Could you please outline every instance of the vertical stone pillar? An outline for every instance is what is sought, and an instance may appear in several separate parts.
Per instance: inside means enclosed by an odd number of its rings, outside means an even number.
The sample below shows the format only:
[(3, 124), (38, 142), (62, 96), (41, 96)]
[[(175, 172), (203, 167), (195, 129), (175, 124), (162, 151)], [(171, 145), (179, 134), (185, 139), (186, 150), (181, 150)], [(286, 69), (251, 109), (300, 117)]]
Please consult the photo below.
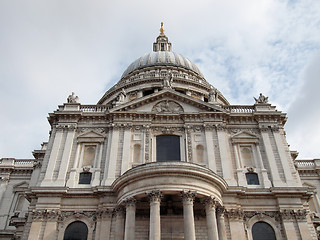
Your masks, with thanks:
[(215, 152), (213, 138), (213, 126), (211, 125), (206, 125), (205, 128), (205, 134), (207, 150), (208, 168), (210, 168), (212, 171), (217, 172), (216, 161), (215, 156)]
[(281, 217), (282, 219), (285, 232), (286, 238), (292, 240), (297, 240), (298, 238), (294, 224), (295, 218), (294, 214), (294, 210), (289, 210), (285, 209), (281, 211)]
[(245, 176), (244, 171), (242, 167), (242, 165), (240, 161), (239, 156), (240, 155), (239, 152), (238, 145), (234, 143), (233, 142), (234, 154), (235, 154), (236, 166), (237, 169), (236, 169), (238, 180), (238, 185), (241, 186), (246, 186), (247, 184), (246, 179), (245, 181)]
[(290, 186), (297, 186), (297, 182), (294, 181), (293, 176), (293, 170), (290, 166), (291, 157), (289, 151), (287, 153), (285, 149), (284, 143), (281, 138), (280, 131), (278, 127), (274, 127), (272, 133), (273, 131), (274, 138), (277, 145), (277, 147), (283, 168), (286, 181), (286, 183)]
[(55, 182), (55, 185), (58, 186), (64, 186), (66, 183), (66, 177), (69, 163), (75, 135), (76, 129), (76, 125), (68, 125), (66, 128), (67, 133), (66, 136), (65, 144), (64, 145), (62, 157), (59, 169), (58, 176)]
[(193, 203), (196, 193), (197, 192), (187, 191), (182, 191), (181, 194), (183, 202), (183, 206), (184, 224), (184, 239), (187, 240), (195, 240), (195, 229), (194, 218), (193, 207)]
[(187, 154), (186, 162), (193, 162), (193, 157), (192, 146), (191, 129), (191, 128), (188, 124), (185, 128), (186, 143), (184, 144), (186, 144)]
[(119, 126), (115, 125), (114, 125), (112, 129), (112, 132), (110, 140), (110, 146), (109, 154), (106, 160), (105, 170), (104, 177), (105, 181), (104, 182), (105, 185), (111, 185), (115, 179), (116, 170), (117, 162), (117, 157), (119, 144), (120, 132)]
[(273, 152), (271, 142), (268, 133), (269, 129), (267, 128), (260, 128), (261, 134), (264, 144), (265, 150), (270, 167), (272, 170), (270, 172), (272, 176), (272, 181), (274, 186), (281, 186), (283, 185), (281, 180), (280, 177), (279, 172), (275, 159)]
[(231, 209), (226, 212), (228, 217), (230, 228), (231, 239), (246, 239), (246, 237), (244, 227), (243, 216), (244, 214), (242, 210), (240, 209)]
[(217, 222), (218, 230), (219, 240), (227, 240), (226, 229), (225, 224), (224, 211), (225, 211), (224, 207), (220, 206), (217, 209)]
[(50, 155), (47, 166), (45, 175), (43, 180), (41, 184), (41, 186), (47, 186), (47, 185), (51, 186), (52, 185), (54, 168), (57, 161), (59, 151), (63, 136), (63, 126), (58, 125), (52, 130), (55, 132), (52, 149), (51, 150)]
[(131, 167), (130, 164), (130, 152), (131, 134), (131, 126), (129, 125), (124, 127), (124, 131), (123, 148), (122, 164), (121, 169), (121, 175), (125, 172)]
[(160, 204), (162, 195), (160, 191), (152, 191), (148, 193), (147, 193), (149, 197), (150, 201), (150, 220), (149, 239), (152, 240), (159, 240), (161, 239), (161, 235), (160, 216)]
[(125, 230), (125, 234), (124, 239), (127, 240), (135, 240), (135, 222), (136, 204), (136, 199), (134, 198), (129, 198), (125, 200), (126, 207), (126, 211)]
[(226, 130), (224, 125), (220, 124), (217, 127), (217, 134), (219, 143), (221, 160), (223, 162), (222, 166), (223, 178), (226, 180), (229, 185), (237, 185), (233, 174), (232, 159), (230, 152), (229, 143), (227, 136)]
[(263, 163), (263, 162), (260, 149), (259, 144), (256, 144), (256, 148), (257, 158), (261, 169), (261, 173), (264, 187), (267, 188), (271, 187), (272, 186), (270, 181), (268, 177), (267, 171)]
[(115, 228), (115, 239), (118, 240), (123, 240), (124, 238), (124, 209), (121, 207), (117, 207), (115, 210), (116, 219)]
[(112, 215), (112, 211), (108, 209), (103, 211), (102, 210), (101, 214), (100, 231), (99, 232), (100, 240), (108, 240), (110, 239), (111, 223)]
[(297, 222), (299, 229), (300, 234), (302, 239), (306, 239), (310, 238), (311, 235), (312, 237), (312, 234), (308, 225), (306, 217), (307, 215), (306, 210), (298, 210), (295, 214)]
[(9, 179), (9, 175), (2, 177), (0, 177), (0, 204), (2, 200), (2, 198), (7, 188), (7, 186)]
[(58, 230), (57, 232), (58, 214), (59, 214), (58, 211), (53, 210), (47, 212), (47, 216), (46, 217), (47, 221), (45, 225), (45, 229), (43, 237), (43, 239), (50, 240), (56, 240), (57, 238)]
[(219, 240), (218, 231), (217, 221), (216, 216), (216, 208), (218, 203), (214, 197), (210, 196), (211, 197), (206, 198), (203, 203), (205, 204), (206, 215), (207, 225), (208, 236), (208, 240)]

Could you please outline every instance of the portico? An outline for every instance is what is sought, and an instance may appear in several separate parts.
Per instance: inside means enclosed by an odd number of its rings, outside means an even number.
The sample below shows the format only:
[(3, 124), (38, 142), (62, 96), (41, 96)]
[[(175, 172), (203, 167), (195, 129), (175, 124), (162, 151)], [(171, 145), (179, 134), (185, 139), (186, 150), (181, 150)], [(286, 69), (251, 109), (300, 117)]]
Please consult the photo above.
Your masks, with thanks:
[[(119, 198), (118, 203), (125, 207), (126, 216), (124, 230), (125, 228), (125, 240), (135, 239), (138, 231), (135, 228), (137, 219), (148, 219), (149, 223), (149, 239), (159, 240), (164, 239), (183, 238), (188, 240), (192, 240), (196, 239), (196, 235), (204, 231), (209, 240), (218, 239), (225, 240), (226, 232), (218, 232), (219, 226), (224, 226), (224, 215), (221, 211), (222, 203), (221, 195), (226, 187), (226, 183), (218, 176), (211, 171), (198, 165), (184, 162), (166, 162), (164, 163), (151, 163), (134, 168), (126, 172), (119, 180), (115, 182), (115, 187), (118, 191)], [(172, 224), (166, 226), (166, 221), (171, 218), (180, 223), (177, 229), (172, 228)], [(154, 181), (154, 175), (157, 175), (157, 181)], [(186, 182), (185, 175), (188, 175), (188, 181)], [(217, 217), (216, 211), (220, 212), (219, 217)], [(225, 227), (221, 227), (221, 231), (225, 231)], [(190, 176), (194, 178), (190, 182)], [(126, 194), (122, 194), (124, 188)]]

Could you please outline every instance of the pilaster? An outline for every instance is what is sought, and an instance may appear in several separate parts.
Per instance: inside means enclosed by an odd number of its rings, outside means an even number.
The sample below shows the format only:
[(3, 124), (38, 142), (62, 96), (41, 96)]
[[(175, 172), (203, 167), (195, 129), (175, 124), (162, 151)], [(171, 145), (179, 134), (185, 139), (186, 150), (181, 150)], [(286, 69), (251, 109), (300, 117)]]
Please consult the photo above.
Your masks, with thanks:
[(214, 172), (216, 173), (217, 171), (215, 155), (215, 152), (213, 138), (213, 126), (205, 125), (205, 134), (207, 151), (208, 167), (209, 168)]
[(261, 135), (263, 140), (266, 153), (268, 161), (270, 165), (270, 169), (272, 169), (272, 171), (270, 171), (272, 178), (272, 182), (274, 187), (282, 186), (284, 185), (281, 180), (280, 177), (279, 172), (275, 159), (272, 148), (271, 143), (268, 132), (269, 131), (271, 131), (267, 128), (262, 127), (261, 129), (260, 127)]
[(234, 186), (237, 185), (237, 184), (234, 178), (233, 173), (232, 160), (229, 147), (229, 143), (227, 137), (225, 126), (221, 125), (217, 125), (217, 131), (219, 144), (220, 150), (221, 161), (223, 162), (222, 166), (223, 178), (227, 181), (228, 185)]

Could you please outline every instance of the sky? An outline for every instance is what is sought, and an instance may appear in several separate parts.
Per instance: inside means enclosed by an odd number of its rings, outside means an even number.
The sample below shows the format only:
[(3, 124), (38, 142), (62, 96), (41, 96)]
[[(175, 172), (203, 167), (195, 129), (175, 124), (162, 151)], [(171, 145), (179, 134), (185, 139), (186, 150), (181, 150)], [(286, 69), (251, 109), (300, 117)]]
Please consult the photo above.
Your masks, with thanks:
[(320, 108), (319, 104), (320, 76), (320, 1), (314, 0), (199, 0), (195, 1), (169, 0), (156, 1), (150, 0), (120, 0), (116, 1), (96, 0), (0, 0), (0, 99), (2, 103), (0, 119), (0, 157), (32, 158), (32, 151), (40, 148), (42, 142), (48, 141), (50, 126), (47, 120), (48, 113), (55, 111), (57, 107), (65, 102), (68, 95), (75, 92), (82, 104), (96, 104), (106, 91), (117, 82), (130, 63), (144, 54), (152, 51), (152, 45), (159, 33), (160, 22), (164, 22), (165, 33), (172, 44), (172, 50), (185, 56), (197, 65), (209, 83), (218, 88), (232, 105), (253, 105), (255, 97), (262, 93), (269, 98), (269, 102), (279, 110), (287, 113), (288, 119), (285, 128), (290, 149), (300, 152), (298, 159), (320, 158)]

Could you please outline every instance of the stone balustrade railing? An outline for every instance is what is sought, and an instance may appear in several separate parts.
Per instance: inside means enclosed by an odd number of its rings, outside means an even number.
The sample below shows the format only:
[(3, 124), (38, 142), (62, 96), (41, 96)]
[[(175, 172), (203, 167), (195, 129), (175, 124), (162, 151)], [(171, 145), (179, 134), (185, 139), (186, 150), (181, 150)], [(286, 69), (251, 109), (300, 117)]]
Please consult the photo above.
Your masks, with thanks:
[(81, 105), (80, 108), (81, 111), (84, 112), (104, 112), (109, 109), (106, 105)]
[(299, 160), (294, 163), (299, 167), (315, 167), (315, 162), (312, 160)]
[(226, 106), (225, 108), (226, 110), (231, 112), (232, 113), (252, 113), (256, 110), (254, 110), (254, 106), (238, 105), (234, 105), (232, 106)]

